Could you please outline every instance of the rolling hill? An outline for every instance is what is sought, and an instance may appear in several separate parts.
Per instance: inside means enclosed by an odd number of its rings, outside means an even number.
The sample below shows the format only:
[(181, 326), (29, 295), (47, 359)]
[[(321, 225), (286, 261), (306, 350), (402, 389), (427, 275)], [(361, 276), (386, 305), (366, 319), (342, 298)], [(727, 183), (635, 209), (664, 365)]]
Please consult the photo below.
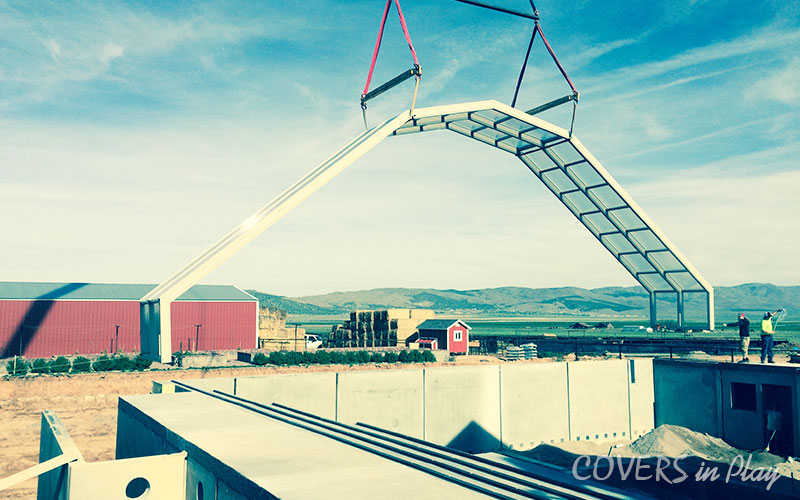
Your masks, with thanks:
[[(343, 314), (355, 309), (419, 308), (433, 309), (438, 312), (477, 315), (559, 316), (564, 315), (609, 316), (646, 316), (649, 298), (642, 287), (609, 287), (590, 289), (576, 287), (544, 288), (500, 287), (487, 289), (465, 290), (442, 290), (422, 288), (385, 288), (290, 298), (253, 291), (248, 291), (258, 297), (262, 304), (280, 308), (291, 314), (323, 315), (328, 314)], [(771, 284), (752, 283), (735, 286), (715, 288), (715, 310), (719, 321), (733, 320), (737, 312), (744, 312), (751, 316), (780, 307), (796, 311), (800, 301), (800, 286), (779, 286)], [(687, 294), (687, 314), (701, 314), (705, 305), (699, 294)], [(674, 305), (674, 297), (659, 298), (659, 310), (670, 310)]]

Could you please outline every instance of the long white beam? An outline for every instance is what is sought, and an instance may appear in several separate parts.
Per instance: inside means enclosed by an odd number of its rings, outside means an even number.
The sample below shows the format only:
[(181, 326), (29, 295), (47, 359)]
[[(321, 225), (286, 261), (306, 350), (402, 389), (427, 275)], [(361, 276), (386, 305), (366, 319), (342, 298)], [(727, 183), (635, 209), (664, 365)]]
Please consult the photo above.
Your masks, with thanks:
[(347, 167), (392, 133), (409, 119), (409, 112), (407, 111), (361, 134), (343, 148), (252, 215), (224, 236), (213, 245), (142, 298), (142, 302), (158, 300), (163, 304), (173, 301), (242, 248), (340, 173)]

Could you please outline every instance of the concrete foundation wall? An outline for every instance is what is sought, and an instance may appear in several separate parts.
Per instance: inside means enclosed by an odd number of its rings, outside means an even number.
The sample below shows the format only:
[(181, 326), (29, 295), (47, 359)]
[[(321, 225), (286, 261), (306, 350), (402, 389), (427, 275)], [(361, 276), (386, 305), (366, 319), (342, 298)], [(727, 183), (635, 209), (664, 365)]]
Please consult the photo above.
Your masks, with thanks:
[(628, 378), (626, 360), (614, 360), (613, 361), (568, 363), (569, 416), (571, 436), (574, 440), (601, 440), (629, 438)]
[(502, 365), (500, 370), (501, 417), (502, 441), (505, 446), (514, 449), (530, 449), (542, 443), (556, 443), (570, 440), (569, 431), (569, 407), (567, 395), (567, 363), (538, 363), (534, 364)]
[(336, 419), (337, 379), (337, 372), (317, 372), (311, 373), (284, 374), (260, 377), (237, 377), (235, 383), (237, 396), (253, 400), (265, 404), (270, 404), (276, 402), (300, 410), (312, 413), (318, 416), (330, 419)]
[(554, 443), (573, 440), (609, 441), (637, 437), (654, 427), (654, 380), (652, 359), (561, 363), (526, 363), (483, 366), (445, 367), (376, 371), (306, 373), (185, 381), (202, 389), (218, 389), (264, 404), (278, 403), (348, 424), (361, 422), (471, 452), (496, 451), (502, 446), (519, 450), (530, 449), (542, 443)]
[(337, 421), (350, 424), (360, 422), (365, 423), (418, 438), (423, 438), (424, 421), (423, 379), (424, 371), (420, 369), (414, 370), (397, 370), (378, 372), (343, 372), (338, 374), (337, 399)]
[(482, 452), (500, 449), (500, 391), (499, 366), (487, 366), (485, 367), (441, 368), (426, 369), (424, 378), (425, 406), (425, 430), (424, 439), (435, 443), (453, 447), (468, 452)]
[(691, 365), (687, 363), (657, 363), (653, 365), (654, 374), (655, 418), (656, 425), (669, 424), (678, 425), (715, 436), (721, 436), (721, 415), (719, 405), (721, 400), (719, 375), (713, 364), (704, 365)]

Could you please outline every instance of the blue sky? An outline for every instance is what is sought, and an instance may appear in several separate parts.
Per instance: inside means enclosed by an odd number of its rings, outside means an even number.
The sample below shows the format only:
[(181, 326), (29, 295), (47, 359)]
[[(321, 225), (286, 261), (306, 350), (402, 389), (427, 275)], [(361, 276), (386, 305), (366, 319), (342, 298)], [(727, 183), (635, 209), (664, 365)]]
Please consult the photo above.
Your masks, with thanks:
[[(160, 282), (363, 130), (358, 100), (365, 80), (384, 2), (309, 2), (84, 2), (79, 9), (61, 2), (0, 2), (0, 216), (2, 280), (129, 282)], [(796, 2), (539, 2), (543, 29), (582, 96), (574, 132), (693, 263), (716, 286), (748, 282), (799, 283), (800, 203), (800, 5)], [(633, 280), (553, 196), (513, 158), (444, 131), (387, 140), (205, 279), (289, 296), (388, 286), (453, 288), (635, 285)], [(447, 0), (401, 2), (424, 71), (418, 106), (491, 99), (509, 103), (530, 33), (531, 23)], [(537, 40), (518, 104), (523, 110), (567, 93), (567, 87)], [(411, 59), (393, 10), (372, 87), (410, 67)], [(409, 106), (412, 86), (410, 82), (375, 100), (368, 113), (373, 124)], [(569, 109), (551, 111), (543, 117), (565, 127)], [(495, 4), (525, 11), (527, 0), (494, 0)]]

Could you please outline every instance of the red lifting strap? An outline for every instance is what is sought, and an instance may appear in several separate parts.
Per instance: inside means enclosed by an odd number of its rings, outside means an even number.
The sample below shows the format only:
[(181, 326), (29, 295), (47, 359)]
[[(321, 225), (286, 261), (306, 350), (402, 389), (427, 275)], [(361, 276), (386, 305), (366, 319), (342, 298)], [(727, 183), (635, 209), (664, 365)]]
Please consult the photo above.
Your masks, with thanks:
[[(368, 93), (382, 39), (384, 29), (388, 14), (393, 0), (387, 0), (382, 19), (367, 79), (362, 95), (366, 95)], [(395, 5), (396, 5), (402, 29), (412, 55), (415, 66), (419, 66), (417, 55), (413, 46), (403, 14), (398, 0), (394, 0)]]
[(554, 52), (546, 38), (538, 22), (535, 22), (535, 29), (539, 32), (540, 36), (544, 43), (549, 53), (563, 76), (571, 88), (572, 92), (576, 94), (578, 93), (575, 87), (564, 69), (557, 58)]

